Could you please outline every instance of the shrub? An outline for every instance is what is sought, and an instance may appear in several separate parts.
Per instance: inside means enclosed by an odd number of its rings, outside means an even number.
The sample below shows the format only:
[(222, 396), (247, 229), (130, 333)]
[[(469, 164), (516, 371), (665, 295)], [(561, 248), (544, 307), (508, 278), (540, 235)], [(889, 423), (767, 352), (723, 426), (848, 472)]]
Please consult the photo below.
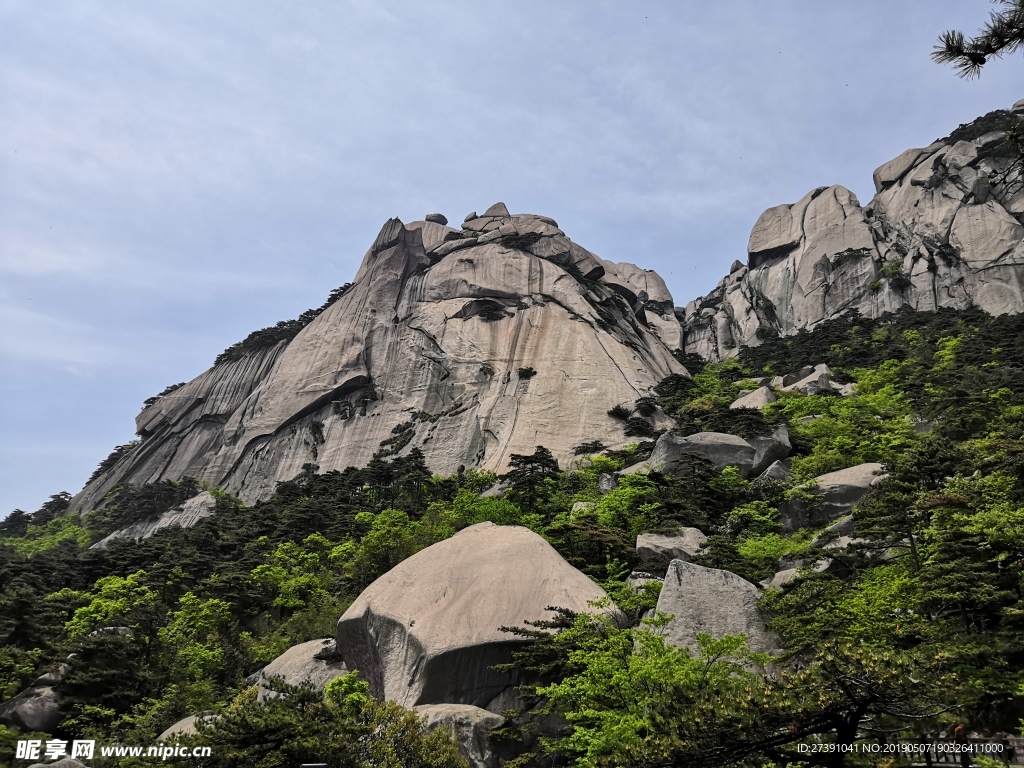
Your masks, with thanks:
[(631, 417), (632, 413), (628, 408), (620, 404), (618, 404), (607, 411), (607, 414), (613, 418), (625, 421)]

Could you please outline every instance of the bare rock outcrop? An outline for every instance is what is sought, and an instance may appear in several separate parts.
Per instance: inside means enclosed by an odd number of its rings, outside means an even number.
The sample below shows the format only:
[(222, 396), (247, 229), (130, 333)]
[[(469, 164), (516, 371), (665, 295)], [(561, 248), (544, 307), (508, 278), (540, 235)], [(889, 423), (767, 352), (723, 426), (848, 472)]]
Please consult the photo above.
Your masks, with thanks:
[(686, 561), (699, 553), (707, 540), (707, 536), (697, 528), (682, 526), (676, 534), (665, 534), (647, 533), (638, 535), (636, 542), (636, 551), (641, 561), (640, 568), (645, 571), (656, 572), (663, 572), (671, 561), (675, 559)]
[(780, 649), (779, 639), (765, 628), (765, 621), (757, 604), (760, 594), (756, 586), (728, 571), (708, 568), (675, 559), (669, 566), (657, 605), (659, 611), (672, 615), (673, 619), (662, 629), (668, 641), (676, 645), (693, 649), (698, 648), (697, 635), (703, 633), (719, 638), (729, 635), (746, 634), (749, 648), (759, 652), (768, 652)]
[(569, 239), (551, 218), (528, 214), (511, 215), (498, 203), (481, 216), (471, 215), (460, 230), (445, 225), (439, 216), (406, 225), (397, 219), (388, 220), (365, 257), (352, 285), (291, 338), (226, 359), (187, 384), (156, 399), (136, 417), (141, 443), (72, 499), (72, 510), (88, 511), (117, 485), (193, 477), (238, 494), (248, 503), (269, 496), (278, 481), (295, 478), (307, 463), (326, 471), (364, 465), (376, 455), (386, 457), (421, 449), (431, 470), (448, 475), (463, 466), (503, 471), (511, 453), (528, 454), (541, 444), (567, 464), (576, 446), (596, 439), (613, 448), (629, 440), (607, 412), (614, 404), (634, 401), (670, 373), (687, 373), (671, 353), (681, 342), (670, 295), (658, 275), (629, 265), (607, 263)]
[(659, 437), (648, 463), (651, 466), (670, 473), (674, 471), (679, 461), (686, 454), (696, 454), (708, 460), (720, 471), (729, 466), (738, 466), (741, 475), (745, 478), (751, 474), (757, 449), (744, 439), (731, 434), (711, 432), (702, 432), (686, 436), (668, 432)]
[(457, 740), (459, 753), (469, 761), (472, 768), (496, 768), (499, 764), (499, 751), (487, 738), (489, 733), (503, 724), (504, 720), (502, 716), (474, 706), (463, 704), (428, 704), (413, 707), (414, 712), (425, 719), (425, 729), (428, 733), (442, 726), (450, 727)]
[(0, 705), (0, 723), (23, 731), (34, 732), (51, 732), (60, 724), (61, 716), (59, 707), (60, 695), (53, 686), (32, 686)]
[(26, 689), (10, 699), (0, 704), (0, 724), (15, 728), (27, 732), (52, 732), (60, 723), (62, 716), (59, 708), (60, 700), (59, 685), (66, 675), (69, 668), (67, 664), (62, 664), (55, 670), (44, 674), (35, 679)]
[(814, 501), (795, 499), (785, 501), (779, 506), (780, 522), (784, 530), (791, 531), (832, 521), (850, 514), (855, 504), (873, 488), (888, 477), (880, 463), (866, 463), (818, 476), (811, 488), (816, 497)]
[(749, 237), (747, 264), (721, 280), (715, 291), (688, 304), (683, 318), (685, 349), (709, 359), (723, 359), (736, 355), (742, 346), (756, 346), (774, 335), (788, 335), (853, 309), (870, 318), (905, 306), (920, 310), (978, 307), (992, 314), (1024, 312), (1024, 191), (1019, 172), (1011, 170), (1012, 156), (999, 125), (1010, 113), (997, 111), (959, 128), (951, 136), (922, 149), (910, 149), (874, 171), (875, 197), (865, 206), (843, 186), (818, 187), (794, 204), (771, 207), (758, 218)]
[(278, 696), (268, 685), (268, 681), (273, 678), (281, 679), (286, 684), (296, 686), (307, 685), (317, 690), (322, 690), (332, 680), (347, 673), (347, 668), (337, 652), (336, 643), (333, 638), (314, 640), (293, 646), (272, 661), (259, 672), (257, 700), (261, 701)]
[(410, 707), (421, 704), (467, 704), (495, 711), (505, 710), (511, 689), (519, 682), (513, 674), (492, 669), (493, 665), (508, 661), (510, 652), (522, 642), (499, 628), (522, 626), (524, 621), (550, 618), (549, 606), (557, 606), (580, 612), (595, 611), (589, 604), (606, 596), (603, 590), (564, 560), (544, 539), (526, 528), (480, 523), (413, 555), (371, 584), (340, 618), (337, 631), (338, 648), (349, 669), (357, 669), (369, 683), (372, 695)]
[(769, 386), (761, 386), (759, 388), (739, 397), (730, 404), (730, 409), (748, 408), (760, 410), (777, 401), (777, 398)]
[(120, 539), (138, 541), (151, 537), (160, 530), (174, 526), (189, 528), (201, 520), (212, 515), (216, 506), (216, 498), (206, 490), (187, 500), (180, 506), (174, 508), (152, 520), (141, 520), (127, 527), (113, 532), (91, 546), (90, 549), (104, 549), (113, 541)]

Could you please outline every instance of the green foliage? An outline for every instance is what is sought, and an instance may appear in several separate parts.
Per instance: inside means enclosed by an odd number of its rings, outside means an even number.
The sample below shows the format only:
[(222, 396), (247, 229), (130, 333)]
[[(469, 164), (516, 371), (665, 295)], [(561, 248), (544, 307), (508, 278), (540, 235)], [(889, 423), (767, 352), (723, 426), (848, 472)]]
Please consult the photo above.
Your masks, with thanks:
[(628, 408), (620, 404), (617, 404), (607, 411), (608, 415), (613, 418), (625, 421), (631, 417), (632, 413)]
[(214, 362), (215, 366), (243, 359), (245, 357), (270, 348), (283, 341), (289, 341), (351, 288), (349, 283), (331, 291), (325, 302), (320, 307), (305, 311), (297, 319), (281, 321), (272, 326), (252, 332), (243, 340), (232, 345), (218, 355)]
[(187, 382), (178, 382), (180, 383), (170, 385), (155, 396), (148, 398), (144, 401), (143, 408), (147, 408), (157, 402), (161, 398), (185, 386)]
[(422, 721), (412, 712), (390, 702), (377, 702), (366, 695), (367, 685), (351, 673), (332, 682), (323, 694), (307, 687), (292, 687), (279, 682), (272, 685), (278, 696), (261, 703), (256, 701), (254, 688), (242, 691), (221, 715), (201, 726), (197, 735), (183, 739), (186, 744), (211, 746), (211, 758), (170, 761), (169, 765), (198, 765), (204, 768), (272, 768), (310, 763), (325, 763), (332, 768), (468, 768), (468, 763), (458, 755), (456, 743), (450, 729), (439, 728), (427, 734)]
[(581, 616), (572, 627), (556, 636), (555, 643), (569, 645), (567, 660), (574, 671), (560, 681), (537, 690), (573, 727), (565, 738), (544, 740), (545, 751), (567, 757), (576, 766), (591, 768), (614, 765), (641, 764), (656, 758), (666, 758), (706, 732), (707, 724), (730, 713), (721, 709), (722, 702), (755, 678), (735, 660), (745, 658), (742, 638), (715, 640), (702, 635), (700, 653), (692, 657), (687, 650), (669, 646), (663, 637), (647, 629), (619, 630), (609, 622), (595, 623), (591, 617)]
[(82, 526), (80, 517), (76, 514), (69, 514), (51, 520), (43, 525), (28, 524), (20, 535), (0, 538), (0, 546), (10, 546), (23, 555), (32, 555), (50, 550), (58, 546), (63, 542), (74, 542), (79, 547), (84, 549), (91, 543), (94, 533)]
[(140, 444), (140, 440), (135, 440), (122, 445), (116, 446), (108, 456), (103, 460), (100, 463), (87, 480), (87, 484), (92, 482), (117, 464)]

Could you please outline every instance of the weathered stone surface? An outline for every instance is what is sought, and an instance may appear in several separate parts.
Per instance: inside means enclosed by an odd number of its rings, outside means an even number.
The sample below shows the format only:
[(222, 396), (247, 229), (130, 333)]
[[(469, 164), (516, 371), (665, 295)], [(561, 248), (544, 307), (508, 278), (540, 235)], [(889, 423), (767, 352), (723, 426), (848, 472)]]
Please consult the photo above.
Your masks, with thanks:
[(770, 578), (762, 582), (762, 586), (769, 591), (781, 591), (784, 586), (796, 579), (799, 574), (799, 568), (794, 567), (785, 569), (777, 572)]
[(758, 477), (758, 479), (781, 481), (789, 479), (791, 473), (781, 460), (777, 460), (765, 469)]
[(672, 472), (679, 459), (686, 453), (695, 453), (712, 462), (719, 472), (727, 466), (737, 466), (743, 478), (749, 477), (753, 467), (756, 450), (751, 444), (739, 437), (724, 433), (702, 432), (693, 435), (685, 436), (667, 433), (659, 437), (648, 463), (651, 467), (660, 468), (667, 472)]
[(792, 451), (792, 447), (789, 436), (788, 428), (784, 425), (778, 425), (770, 435), (757, 436), (747, 439), (748, 443), (755, 448), (752, 466), (750, 471), (751, 475), (757, 475), (763, 472), (771, 465), (788, 457)]
[(830, 525), (820, 534), (811, 541), (811, 547), (821, 546), (827, 538), (836, 537), (836, 540), (849, 539), (854, 529), (854, 523), (852, 514), (841, 518), (834, 523)]
[(815, 493), (816, 501), (810, 504), (797, 499), (785, 502), (779, 506), (780, 522), (785, 530), (792, 531), (809, 526), (821, 524), (850, 514), (855, 504), (873, 487), (888, 477), (879, 463), (866, 463), (817, 477), (811, 490)]
[(176, 740), (175, 737), (182, 736), (190, 736), (196, 734), (198, 730), (197, 726), (202, 723), (208, 724), (217, 720), (218, 716), (208, 711), (198, 715), (188, 716), (176, 722), (160, 734), (157, 738), (158, 742), (169, 740)]
[(184, 718), (174, 723), (157, 737), (157, 741), (161, 742), (176, 736), (188, 736), (193, 735), (197, 732), (196, 723), (198, 716), (192, 715)]
[(261, 671), (258, 682), (259, 690), (257, 697), (259, 701), (278, 696), (267, 686), (267, 681), (272, 678), (280, 678), (284, 682), (292, 686), (308, 685), (317, 690), (321, 690), (332, 680), (346, 673), (347, 669), (337, 652), (335, 639), (331, 638), (311, 641), (294, 646), (272, 661)]
[(675, 559), (669, 566), (657, 606), (657, 610), (673, 615), (673, 619), (663, 630), (669, 642), (682, 647), (697, 648), (697, 633), (705, 633), (717, 638), (727, 635), (746, 634), (750, 648), (757, 651), (770, 651), (779, 649), (780, 645), (777, 637), (765, 629), (764, 619), (757, 605), (760, 593), (756, 586), (729, 571), (707, 568)]
[(907, 150), (896, 158), (887, 162), (874, 171), (873, 178), (876, 192), (880, 192), (885, 188), (898, 181), (912, 168), (914, 164), (922, 155), (922, 150), (917, 148)]
[(618, 483), (615, 475), (608, 473), (602, 473), (598, 479), (598, 486), (599, 490), (602, 494), (606, 494), (615, 489)]
[(446, 217), (442, 214), (438, 213), (432, 213), (425, 216), (425, 221), (430, 222), (437, 223), (443, 225), (447, 225), (448, 221)]
[(826, 364), (819, 364), (813, 367), (806, 367), (798, 372), (783, 377), (783, 382), (780, 388), (785, 391), (798, 391), (805, 395), (812, 395), (837, 391), (840, 387), (831, 380), (831, 371)]
[(548, 606), (558, 606), (581, 612), (595, 610), (588, 604), (606, 595), (595, 583), (569, 565), (545, 540), (526, 528), (480, 523), (411, 556), (369, 586), (343, 615), (338, 624), (338, 647), (349, 669), (356, 669), (369, 681), (372, 694), (408, 706), (435, 703), (469, 704), (487, 709), (518, 682), (513, 674), (492, 670), (492, 665), (506, 660), (519, 641), (499, 629), (503, 626), (521, 626), (524, 621), (550, 617)]
[(213, 515), (217, 500), (208, 491), (204, 491), (187, 500), (180, 506), (172, 509), (153, 520), (143, 520), (113, 532), (91, 546), (90, 549), (104, 549), (110, 542), (120, 539), (139, 541), (150, 537), (161, 530), (175, 526), (190, 528), (202, 519)]
[[(795, 204), (775, 206), (762, 213), (750, 233), (747, 272), (732, 270), (713, 292), (693, 302), (684, 319), (684, 349), (714, 360), (735, 356), (743, 346), (759, 346), (767, 329), (786, 336), (854, 309), (870, 319), (905, 306), (920, 310), (978, 307), (996, 315), (1024, 310), (1024, 194), (1001, 176), (1011, 160), (983, 149), (992, 147), (1003, 138), (995, 132), (972, 141), (939, 142), (922, 149), (909, 149), (874, 172), (876, 195), (865, 207), (847, 189), (837, 186), (816, 188)], [(881, 273), (885, 267), (898, 268), (910, 284), (892, 280)]]
[(59, 707), (60, 696), (55, 687), (44, 685), (27, 689), (0, 705), (0, 724), (16, 728), (22, 731), (34, 731), (51, 733), (59, 725), (61, 718)]
[[(631, 306), (611, 285), (632, 293), (637, 286), (672, 303), (659, 277), (617, 264), (620, 282), (592, 282), (606, 270), (600, 259), (571, 241), (546, 216), (500, 214), (470, 221), (497, 220), (492, 241), (442, 239), (455, 231), (435, 222), (387, 222), (363, 261), (352, 287), (291, 340), (214, 368), (147, 407), (136, 419), (143, 442), (119, 463), (87, 486), (71, 503), (76, 512), (91, 509), (116, 485), (192, 477), (238, 494), (248, 503), (269, 496), (278, 481), (296, 478), (306, 463), (316, 464), (321, 472), (365, 465), (414, 413), (437, 417), (416, 421), (400, 456), (418, 447), (432, 471), (451, 475), (461, 466), (504, 472), (512, 453), (527, 454), (544, 444), (565, 467), (573, 460), (575, 446), (595, 439), (614, 449), (630, 441), (606, 411), (617, 403), (634, 401), (670, 373), (686, 374), (654, 326), (643, 322), (643, 305)], [(495, 322), (480, 314), (455, 319), (468, 302), (490, 301), (503, 307)], [(515, 375), (524, 366), (538, 373), (528, 380)], [(424, 246), (430, 241), (439, 243), (429, 255)]]
[(755, 409), (762, 409), (768, 405), (777, 401), (777, 398), (769, 386), (762, 386), (757, 389), (749, 393), (738, 398), (729, 405), (730, 409), (748, 408)]
[(640, 534), (636, 541), (636, 550), (641, 562), (641, 568), (652, 572), (664, 570), (673, 559), (687, 561), (700, 551), (707, 539), (706, 535), (697, 528), (681, 527), (676, 535), (650, 533)]
[(452, 729), (458, 742), (459, 753), (468, 760), (473, 768), (496, 768), (499, 764), (499, 752), (487, 737), (490, 732), (501, 726), (504, 721), (502, 716), (474, 706), (463, 704), (427, 704), (413, 707), (413, 711), (426, 719), (425, 730), (430, 732), (442, 726), (446, 726)]

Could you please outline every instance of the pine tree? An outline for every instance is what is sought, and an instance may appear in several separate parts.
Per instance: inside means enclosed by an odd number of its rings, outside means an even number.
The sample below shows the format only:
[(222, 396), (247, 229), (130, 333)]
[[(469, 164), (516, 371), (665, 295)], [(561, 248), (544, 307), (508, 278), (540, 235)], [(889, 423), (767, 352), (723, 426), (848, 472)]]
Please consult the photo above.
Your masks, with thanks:
[(942, 34), (932, 56), (936, 62), (953, 64), (961, 77), (972, 78), (979, 76), (982, 68), (992, 56), (998, 58), (1005, 53), (1012, 53), (1024, 47), (1024, 0), (996, 0), (1002, 10), (990, 12), (990, 19), (974, 38), (967, 38), (961, 31), (951, 30)]

